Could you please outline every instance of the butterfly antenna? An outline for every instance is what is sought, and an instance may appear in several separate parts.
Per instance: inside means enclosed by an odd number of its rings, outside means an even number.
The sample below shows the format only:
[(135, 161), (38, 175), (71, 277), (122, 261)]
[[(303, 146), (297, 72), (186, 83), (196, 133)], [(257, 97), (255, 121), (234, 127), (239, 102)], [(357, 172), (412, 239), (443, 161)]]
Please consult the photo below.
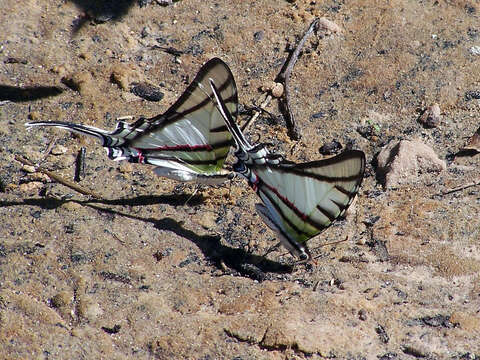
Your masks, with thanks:
[(195, 188), (193, 192), (188, 198), (185, 202), (183, 206), (186, 206), (191, 199), (195, 196), (198, 191), (200, 187), (200, 184), (195, 184)]

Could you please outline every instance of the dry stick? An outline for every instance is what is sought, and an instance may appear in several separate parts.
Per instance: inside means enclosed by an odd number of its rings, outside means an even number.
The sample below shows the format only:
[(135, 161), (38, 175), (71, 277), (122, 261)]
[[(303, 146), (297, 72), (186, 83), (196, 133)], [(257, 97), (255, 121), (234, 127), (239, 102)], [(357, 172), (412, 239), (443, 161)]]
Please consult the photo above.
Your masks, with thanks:
[(60, 176), (40, 166), (36, 165), (29, 160), (20, 156), (21, 155), (15, 155), (15, 159), (25, 165), (32, 166), (34, 167), (36, 171), (43, 173), (50, 177), (52, 179), (82, 194), (91, 196), (98, 199), (102, 199), (102, 196), (90, 190), (84, 188), (74, 183), (69, 181)]
[(44, 161), (50, 154), (58, 139), (59, 138), (55, 135), (50, 141), (48, 145), (46, 150), (45, 151), (44, 155), (40, 162), (40, 163)]
[[(340, 240), (327, 243), (322, 244), (314, 249), (312, 250), (315, 251), (319, 249), (319, 248), (327, 246), (334, 245), (345, 242), (348, 240), (348, 235), (344, 240)], [(319, 258), (322, 255), (316, 256), (318, 257), (313, 258), (314, 260)]]
[(480, 185), (480, 181), (478, 181), (473, 183), (472, 183), (455, 188), (442, 192), (441, 195), (446, 195), (455, 192), (459, 191), (472, 187)]
[(255, 110), (255, 111), (251, 118), (245, 122), (245, 123), (241, 128), (242, 131), (246, 131), (244, 130), (248, 127), (257, 119), (261, 112), (263, 110), (267, 107), (270, 102), (272, 98), (272, 95), (268, 94), (266, 98), (262, 103), (259, 108), (261, 109), (259, 110)]
[(283, 83), (284, 87), (284, 92), (282, 98), (282, 102), (285, 112), (285, 119), (288, 131), (290, 137), (295, 140), (299, 140), (301, 136), (296, 124), (294, 116), (290, 108), (289, 95), (288, 84), (289, 86), (289, 79), (294, 66), (305, 43), (308, 38), (318, 26), (319, 19), (317, 17), (310, 25), (308, 29), (305, 33), (303, 37), (300, 41), (277, 77), (275, 81)]

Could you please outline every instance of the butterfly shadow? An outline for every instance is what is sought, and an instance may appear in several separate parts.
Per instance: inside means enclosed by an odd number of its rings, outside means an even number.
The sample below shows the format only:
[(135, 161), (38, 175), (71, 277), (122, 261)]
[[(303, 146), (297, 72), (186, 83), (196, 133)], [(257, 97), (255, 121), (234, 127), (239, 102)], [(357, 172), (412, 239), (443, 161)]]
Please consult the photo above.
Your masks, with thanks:
[(4, 101), (6, 100), (14, 102), (20, 102), (31, 101), (59, 95), (64, 91), (60, 88), (55, 86), (39, 86), (21, 87), (5, 85), (0, 84), (0, 101)]
[(255, 280), (262, 281), (270, 278), (274, 274), (284, 274), (293, 272), (294, 266), (270, 260), (262, 256), (249, 253), (242, 249), (229, 247), (221, 243), (221, 235), (200, 235), (186, 228), (179, 222), (171, 218), (160, 219), (151, 217), (144, 217), (121, 211), (103, 205), (122, 206), (139, 206), (163, 204), (168, 204), (174, 206), (183, 206), (188, 202), (189, 206), (199, 205), (204, 201), (203, 196), (199, 195), (192, 196), (188, 194), (177, 194), (175, 195), (148, 195), (125, 199), (92, 199), (83, 201), (52, 198), (38, 198), (24, 199), (17, 201), (0, 201), (0, 208), (5, 207), (26, 205), (35, 206), (49, 210), (55, 209), (69, 202), (75, 202), (96, 210), (100, 213), (112, 216), (120, 216), (148, 223), (152, 223), (156, 229), (170, 231), (193, 242), (202, 252), (207, 260), (220, 269), (235, 275), (245, 276)]
[[(149, 218), (123, 212), (109, 208), (105, 208), (94, 203), (100, 200), (95, 200), (83, 203), (83, 205), (93, 208), (100, 212), (112, 215), (117, 215), (153, 224), (156, 229), (165, 231), (169, 231), (189, 240), (195, 244), (202, 252), (207, 260), (221, 270), (230, 269), (230, 273), (248, 277), (254, 280), (262, 281), (271, 278), (270, 273), (284, 274), (293, 272), (294, 266), (270, 260), (262, 256), (249, 253), (244, 250), (223, 245), (219, 235), (199, 235), (183, 226), (180, 222), (168, 217), (161, 219), (151, 217)], [(185, 205), (184, 198), (182, 195), (180, 200), (176, 200), (175, 205)], [(132, 202), (126, 203), (120, 203), (122, 199), (113, 201), (117, 205), (132, 205)], [(188, 195), (184, 195), (189, 199), (189, 205), (194, 205), (193, 199)], [(196, 201), (204, 200), (200, 195)], [(109, 203), (113, 203), (110, 199)]]
[(141, 197), (134, 199), (102, 200), (90, 200), (87, 202), (82, 202), (83, 205), (93, 208), (100, 212), (112, 215), (118, 215), (132, 219), (154, 224), (154, 227), (159, 230), (170, 231), (193, 242), (202, 252), (207, 260), (214, 264), (217, 268), (225, 271), (225, 267), (229, 268), (231, 273), (237, 274), (251, 278), (255, 280), (262, 281), (271, 277), (270, 273), (290, 273), (295, 269), (293, 265), (286, 264), (266, 259), (265, 257), (249, 253), (244, 250), (223, 245), (219, 235), (199, 235), (192, 231), (186, 228), (179, 222), (171, 218), (165, 218), (161, 219), (150, 217), (150, 218), (134, 215), (109, 208), (105, 208), (97, 204), (100, 202), (105, 204), (118, 205), (126, 205), (135, 206), (156, 204), (161, 197), (163, 203), (167, 203), (171, 205), (184, 206), (187, 201), (190, 206), (197, 205), (203, 202), (203, 196), (193, 196), (185, 194), (186, 195), (150, 196)]
[(268, 273), (291, 273), (293, 270), (293, 266), (266, 259), (265, 257), (249, 253), (242, 249), (226, 246), (221, 243), (221, 237), (218, 235), (199, 235), (192, 231), (187, 229), (174, 219), (168, 218), (156, 220), (155, 227), (159, 230), (164, 230), (171, 231), (178, 235), (191, 241), (198, 246), (208, 260), (214, 264), (219, 269), (225, 270), (225, 266), (241, 275), (260, 281), (268, 279), (269, 277)]
[(179, 194), (174, 195), (144, 195), (131, 198), (107, 199), (100, 199), (78, 200), (64, 199), (51, 197), (33, 198), (9, 201), (5, 200), (0, 200), (0, 208), (5, 207), (27, 205), (40, 207), (42, 209), (53, 210), (69, 202), (73, 202), (93, 208), (99, 211), (105, 211), (118, 214), (124, 216), (129, 216), (129, 214), (120, 212), (112, 209), (99, 206), (99, 204), (121, 206), (140, 206), (166, 204), (173, 206), (182, 206), (187, 203), (192, 206), (202, 204), (204, 200), (203, 196), (199, 195)]
[(136, 0), (68, 0), (76, 5), (76, 6), (83, 14), (76, 19), (73, 23), (73, 34), (78, 33), (82, 27), (91, 21), (97, 24), (112, 21), (119, 21), (126, 15), (127, 15), (131, 7), (135, 4)]

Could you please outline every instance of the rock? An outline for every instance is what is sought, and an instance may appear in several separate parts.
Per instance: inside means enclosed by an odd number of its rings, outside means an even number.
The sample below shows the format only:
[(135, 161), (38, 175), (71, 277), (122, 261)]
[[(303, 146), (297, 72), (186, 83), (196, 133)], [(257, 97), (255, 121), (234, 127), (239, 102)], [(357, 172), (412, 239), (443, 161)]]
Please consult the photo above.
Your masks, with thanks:
[(93, 301), (89, 298), (85, 296), (81, 296), (78, 302), (78, 308), (77, 310), (80, 317), (89, 321), (92, 322), (98, 318), (99, 316), (103, 314), (103, 311), (99, 304)]
[(159, 101), (164, 97), (164, 93), (160, 91), (161, 90), (157, 87), (151, 84), (143, 82), (139, 83), (135, 82), (131, 84), (131, 92), (136, 95), (140, 97), (149, 101), (155, 101), (155, 102)]
[(28, 193), (30, 194), (36, 192), (43, 187), (43, 182), (33, 181), (32, 182), (24, 183), (22, 183), (19, 187), (20, 192), (24, 193)]
[(124, 174), (128, 174), (133, 172), (133, 167), (132, 163), (126, 162), (121, 162), (118, 168), (120, 173)]
[(342, 31), (341, 27), (340, 26), (324, 17), (323, 17), (319, 19), (318, 26), (318, 30), (323, 30), (324, 32), (328, 34), (337, 33), (341, 33)]
[(272, 89), (272, 95), (277, 98), (278, 98), (282, 96), (284, 91), (284, 87), (282, 83), (275, 83)]
[(390, 142), (387, 146), (383, 148), (378, 156), (378, 161), (377, 176), (381, 183), (387, 188), (392, 188), (401, 185), (416, 182), (418, 174), (433, 172), (440, 172), (446, 169), (446, 165), (445, 161), (439, 159), (433, 150), (422, 142), (415, 140), (413, 141), (403, 140), (401, 141)]
[(217, 215), (213, 212), (205, 212), (201, 218), (200, 217), (199, 223), (203, 228), (207, 230), (216, 228), (216, 221)]
[(73, 300), (73, 295), (66, 291), (61, 291), (58, 293), (50, 299), (50, 303), (52, 307), (57, 308), (61, 308), (66, 306), (70, 304)]
[(476, 153), (480, 153), (480, 126), (475, 133), (469, 138), (464, 146), (461, 150), (466, 151), (472, 151)]
[(62, 155), (66, 153), (68, 149), (68, 148), (62, 145), (57, 144), (52, 148), (51, 153), (53, 155)]
[(36, 121), (40, 120), (41, 116), (41, 114), (37, 111), (31, 111), (28, 116), (29, 119), (35, 121)]
[(432, 128), (438, 126), (441, 120), (440, 109), (439, 105), (436, 103), (434, 103), (426, 109), (420, 117), (418, 122), (422, 123), (425, 128)]
[(480, 55), (480, 46), (472, 46), (469, 50), (472, 55)]
[(273, 81), (268, 81), (261, 87), (262, 91), (266, 92), (270, 91), (272, 94), (272, 96), (277, 97), (277, 98), (282, 96), (284, 91), (284, 87), (282, 83), (278, 83)]
[(22, 170), (28, 173), (35, 173), (36, 171), (36, 170), (35, 166), (23, 164), (22, 166)]
[(123, 90), (129, 91), (129, 83), (141, 81), (140, 77), (135, 68), (134, 65), (118, 64), (116, 66), (112, 67), (111, 72), (111, 81), (119, 86)]
[(62, 78), (62, 82), (73, 90), (78, 91), (82, 95), (91, 95), (94, 90), (96, 85), (90, 72), (85, 71), (83, 72), (76, 72), (69, 76), (65, 76)]

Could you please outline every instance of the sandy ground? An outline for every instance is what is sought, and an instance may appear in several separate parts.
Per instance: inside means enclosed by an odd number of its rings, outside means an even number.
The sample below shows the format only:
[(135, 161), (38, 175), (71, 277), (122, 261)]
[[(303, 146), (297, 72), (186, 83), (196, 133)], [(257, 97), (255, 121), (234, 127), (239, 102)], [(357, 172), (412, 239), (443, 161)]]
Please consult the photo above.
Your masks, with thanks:
[[(0, 359), (121, 359), (132, 358), (183, 359), (478, 359), (480, 355), (480, 198), (478, 186), (443, 195), (444, 191), (479, 180), (479, 156), (452, 157), (479, 126), (480, 57), (475, 49), (480, 46), (480, 7), (477, 1), (272, 1), (180, 1), (168, 6), (124, 1), (113, 8), (92, 8), (89, 1), (3, 0), (0, 9), (0, 224)], [(236, 76), (241, 104), (247, 108), (261, 98), (260, 87), (275, 78), (287, 56), (314, 17), (324, 16), (343, 28), (341, 34), (314, 34), (307, 42), (291, 78), (291, 103), (303, 137), (297, 142), (289, 139), (282, 120), (263, 115), (248, 132), (251, 139), (272, 143), (273, 149), (296, 161), (320, 159), (319, 147), (333, 140), (364, 150), (369, 164), (355, 209), (323, 234), (309, 242), (318, 264), (293, 266), (293, 259), (283, 248), (264, 255), (277, 240), (253, 211), (257, 198), (241, 178), (217, 187), (186, 185), (156, 177), (148, 166), (111, 162), (95, 141), (63, 132), (40, 129), (27, 131), (23, 124), (30, 120), (64, 120), (112, 129), (118, 116), (158, 115), (174, 102), (205, 61), (216, 56), (227, 62)], [(390, 140), (417, 139), (431, 147), (448, 164), (445, 172), (420, 174), (396, 189), (384, 190), (375, 177), (375, 156)], [(42, 165), (72, 180), (78, 148), (87, 146), (87, 176), (79, 184), (102, 195), (102, 200), (93, 200), (38, 174), (32, 174), (13, 158), (17, 154), (39, 162), (53, 138), (58, 151), (44, 159)], [(143, 100), (129, 91), (129, 84), (139, 80), (159, 85), (165, 97), (158, 103)], [(417, 121), (423, 110), (435, 102), (440, 105), (442, 119), (438, 127), (427, 130)], [(151, 47), (156, 45), (184, 51), (179, 57)], [(364, 136), (356, 129), (369, 125), (375, 130), (373, 136)], [(281, 115), (275, 99), (266, 110), (275, 115)], [(348, 241), (334, 246), (318, 246), (348, 237)]]

